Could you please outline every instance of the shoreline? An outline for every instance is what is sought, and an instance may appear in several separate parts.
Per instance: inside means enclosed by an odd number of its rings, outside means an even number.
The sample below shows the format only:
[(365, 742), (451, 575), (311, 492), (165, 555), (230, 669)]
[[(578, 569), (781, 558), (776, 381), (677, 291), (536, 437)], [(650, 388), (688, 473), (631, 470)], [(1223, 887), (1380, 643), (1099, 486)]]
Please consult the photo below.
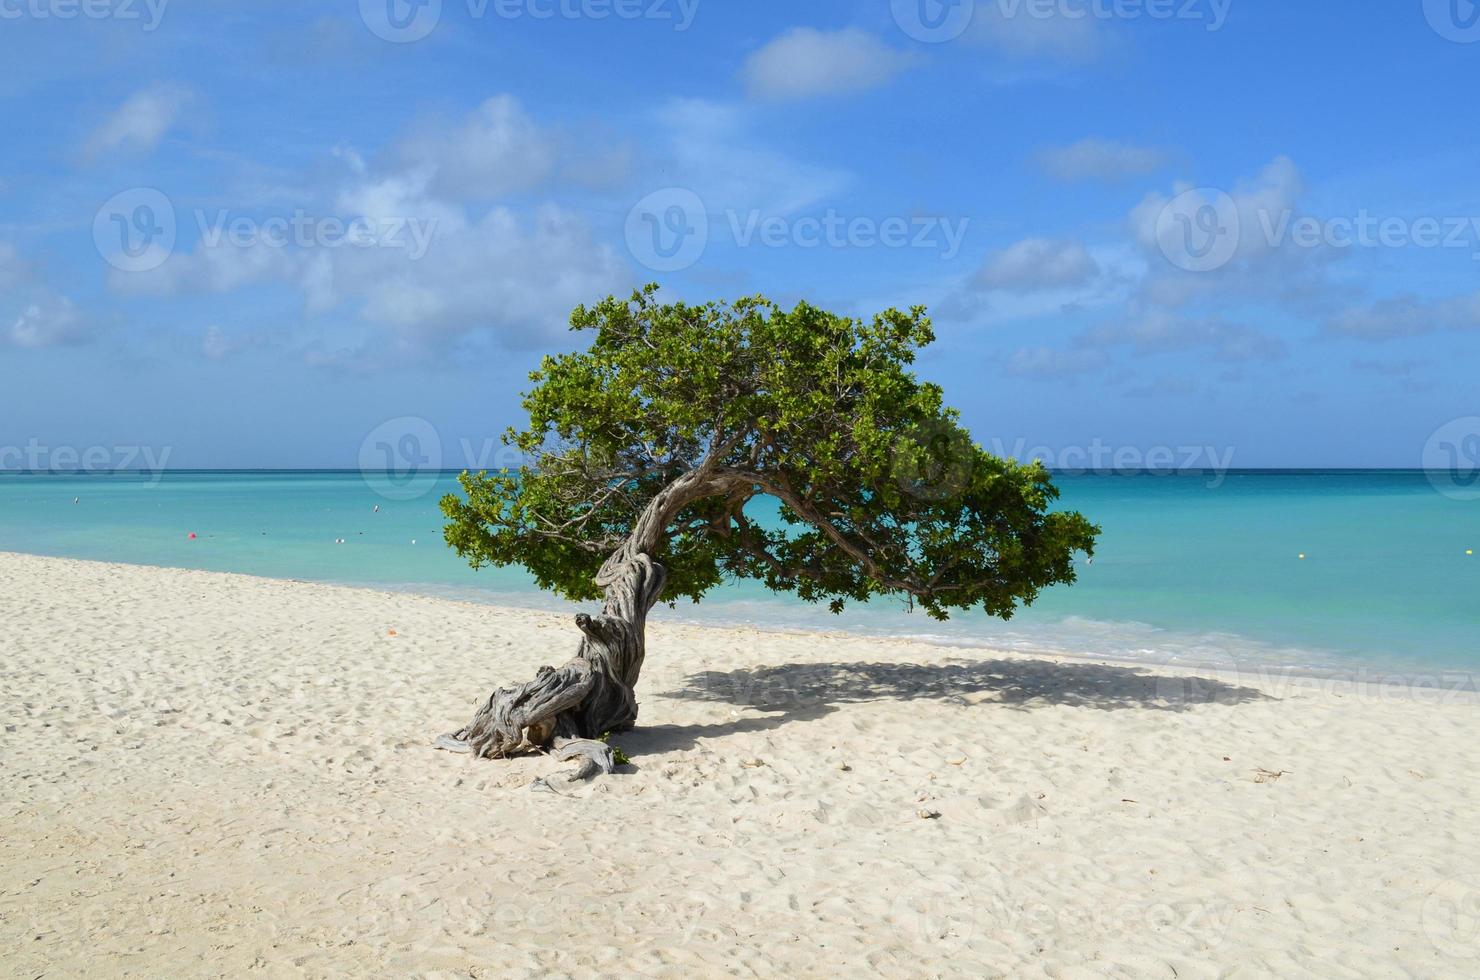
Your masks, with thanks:
[[(922, 645), (947, 651), (985, 652), (1018, 658), (1091, 663), (1187, 673), (1203, 676), (1249, 676), (1275, 685), (1295, 680), (1469, 694), (1480, 697), (1480, 669), (1416, 665), (1386, 665), (1353, 657), (1353, 665), (1284, 663), (1265, 658), (1242, 661), (1226, 654), (1213, 662), (1077, 652), (1036, 645), (1027, 649), (928, 633), (902, 633), (867, 629), (818, 628), (786, 622), (771, 624), (736, 618), (687, 615), (660, 602), (661, 612), (650, 621), (649, 628), (684, 627), (707, 630), (748, 630), (785, 636), (818, 636), (840, 641), (852, 639)], [(465, 588), (417, 583), (374, 584), (265, 575), (251, 573), (17, 552), (0, 549), (0, 556), (241, 577), (264, 582), (281, 582), (376, 593), (387, 596), (413, 596), (490, 610), (540, 614), (569, 619), (581, 606), (539, 591), (528, 594), (547, 601), (519, 602), (520, 593), (489, 592), (487, 600)], [(1173, 632), (1144, 623), (1115, 623), (1083, 619), (1094, 626), (1143, 628), (1151, 631)], [(1228, 636), (1263, 646), (1270, 646), (1230, 633), (1210, 633), (1206, 636)], [(564, 602), (568, 610), (555, 608)], [(724, 608), (722, 601), (711, 608)]]
[(613, 738), (633, 763), (590, 783), (559, 783), (562, 764), (545, 755), (481, 762), (436, 751), (431, 740), (463, 723), (493, 686), (524, 680), (574, 651), (576, 633), (566, 616), (358, 588), (220, 573), (0, 554), (0, 689), (11, 706), (0, 741), (0, 955), (17, 974), (336, 975), (383, 972), (472, 976), (496, 963), (499, 975), (977, 975), (1222, 975), (1235, 966), (1264, 976), (1322, 972), (1461, 975), (1480, 950), (1466, 915), (1480, 889), (1462, 870), (1480, 865), (1480, 842), (1470, 830), (1480, 749), (1477, 700), (1309, 679), (1273, 679), (944, 647), (903, 640), (656, 623), (650, 630), (637, 727)]

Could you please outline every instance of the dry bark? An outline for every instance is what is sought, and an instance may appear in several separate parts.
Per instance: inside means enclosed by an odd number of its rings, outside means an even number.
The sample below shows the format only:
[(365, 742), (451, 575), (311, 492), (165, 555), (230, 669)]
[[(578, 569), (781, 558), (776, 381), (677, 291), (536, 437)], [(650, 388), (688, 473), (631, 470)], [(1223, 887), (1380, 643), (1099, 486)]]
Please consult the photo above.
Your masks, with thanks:
[(647, 613), (660, 596), (665, 577), (664, 569), (645, 554), (629, 554), (625, 548), (608, 560), (597, 582), (607, 590), (603, 612), (598, 616), (578, 615), (575, 622), (583, 635), (576, 656), (560, 667), (541, 667), (533, 681), (494, 691), (465, 728), (439, 739), (437, 746), (483, 758), (498, 758), (546, 748), (568, 740), (591, 739), (632, 728), (638, 713), (635, 689), (645, 654), (644, 632)]
[(575, 748), (573, 744), (632, 729), (639, 711), (635, 691), (645, 656), (645, 628), (648, 612), (661, 596), (666, 577), (665, 569), (651, 558), (674, 514), (691, 501), (713, 491), (713, 481), (703, 468), (690, 472), (665, 488), (644, 510), (627, 540), (605, 562), (595, 581), (606, 592), (602, 614), (575, 617), (582, 638), (575, 656), (560, 667), (541, 667), (533, 681), (493, 691), (466, 727), (436, 739), (436, 747), (481, 758), (505, 758), (517, 754), (556, 748), (561, 758), (584, 757), (585, 761), (571, 778), (586, 778), (611, 768), (610, 758), (587, 746)]

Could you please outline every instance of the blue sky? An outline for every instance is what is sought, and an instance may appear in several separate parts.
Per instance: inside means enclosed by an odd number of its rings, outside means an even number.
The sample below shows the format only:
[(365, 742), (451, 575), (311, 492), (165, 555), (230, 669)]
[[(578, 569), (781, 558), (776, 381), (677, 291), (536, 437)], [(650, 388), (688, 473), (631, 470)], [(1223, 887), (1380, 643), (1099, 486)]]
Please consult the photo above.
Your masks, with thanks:
[(940, 336), (919, 370), (942, 384), (982, 444), (1013, 453), (1119, 452), (1131, 464), (1156, 452), (1216, 454), (1236, 466), (1420, 466), (1441, 427), (1477, 413), (1475, 371), (1480, 345), (1478, 133), (1461, 112), (1480, 61), (1480, 10), (1464, 0), (1370, 0), (1333, 6), (1246, 0), (920, 0), (722, 4), (714, 0), (372, 0), (230, 3), (214, 0), (0, 0), (0, 110), (7, 126), (0, 157), (0, 446), (46, 453), (143, 446), (178, 467), (355, 466), (366, 448), (414, 429), (450, 468), (489, 462), (484, 444), (517, 419), (517, 395), (541, 352), (573, 344), (564, 322), (572, 306), (652, 280), (691, 301), (759, 293), (865, 316), (890, 305), (928, 305)]

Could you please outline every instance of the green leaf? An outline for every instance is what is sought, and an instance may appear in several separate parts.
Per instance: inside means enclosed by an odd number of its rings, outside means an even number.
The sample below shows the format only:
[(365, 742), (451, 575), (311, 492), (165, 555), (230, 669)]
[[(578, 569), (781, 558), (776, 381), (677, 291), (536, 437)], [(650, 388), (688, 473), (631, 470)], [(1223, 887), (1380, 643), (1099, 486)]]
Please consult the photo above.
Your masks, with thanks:
[[(917, 351), (935, 339), (924, 308), (885, 311), (868, 320), (840, 317), (804, 303), (787, 312), (761, 296), (701, 305), (659, 304), (655, 285), (623, 301), (611, 298), (573, 312), (570, 325), (593, 338), (585, 351), (546, 357), (523, 401), (530, 423), (504, 437), (535, 460), (517, 472), (462, 474), (462, 490), (443, 499), (447, 542), (475, 567), (521, 565), (542, 587), (579, 601), (601, 597), (593, 577), (667, 487), (703, 475), (710, 482), (678, 500), (651, 544), (652, 557), (670, 570), (665, 599), (698, 599), (727, 578), (750, 578), (841, 612), (846, 602), (895, 595), (942, 619), (952, 610), (976, 607), (1005, 618), (1050, 585), (1074, 581), (1074, 554), (1092, 552), (1099, 529), (1079, 514), (1048, 510), (1059, 495), (1044, 467), (991, 456), (972, 440), (936, 385), (919, 381), (910, 369)], [(781, 499), (782, 527), (762, 527), (746, 516), (746, 502), (763, 494)]]

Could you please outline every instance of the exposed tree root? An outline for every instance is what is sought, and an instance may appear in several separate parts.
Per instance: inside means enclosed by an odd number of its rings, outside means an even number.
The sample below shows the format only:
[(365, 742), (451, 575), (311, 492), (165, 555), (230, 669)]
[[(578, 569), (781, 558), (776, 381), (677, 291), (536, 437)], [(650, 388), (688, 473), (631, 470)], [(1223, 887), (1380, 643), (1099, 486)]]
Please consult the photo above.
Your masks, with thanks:
[(589, 780), (597, 775), (610, 774), (616, 770), (615, 753), (609, 745), (599, 741), (587, 739), (579, 739), (561, 744), (557, 743), (555, 756), (558, 760), (565, 761), (580, 759), (580, 765), (567, 776), (567, 780), (572, 782)]
[(614, 770), (612, 749), (596, 740), (608, 733), (629, 730), (637, 719), (638, 707), (634, 691), (645, 656), (644, 632), (647, 613), (660, 596), (666, 576), (664, 569), (628, 544), (610, 557), (596, 580), (606, 591), (603, 613), (597, 616), (577, 615), (576, 623), (584, 637), (574, 658), (558, 668), (543, 666), (531, 682), (495, 690), (464, 729), (437, 738), (436, 747), (481, 758), (502, 758), (554, 748), (559, 759), (583, 759), (569, 779), (581, 780)]

